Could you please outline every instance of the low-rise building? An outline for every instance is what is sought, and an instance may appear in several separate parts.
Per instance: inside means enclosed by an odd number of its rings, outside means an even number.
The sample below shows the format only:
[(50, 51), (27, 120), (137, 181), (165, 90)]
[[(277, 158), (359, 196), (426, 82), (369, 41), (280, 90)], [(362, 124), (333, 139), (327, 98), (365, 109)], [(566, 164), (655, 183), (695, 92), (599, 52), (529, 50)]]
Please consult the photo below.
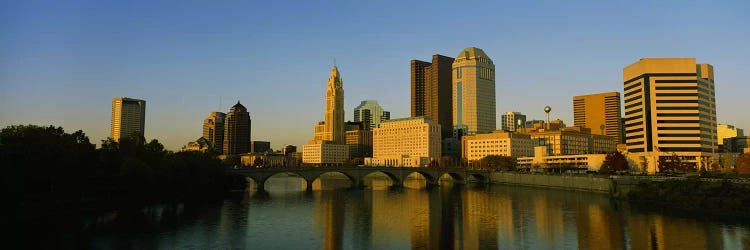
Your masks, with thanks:
[(441, 133), (440, 126), (427, 117), (411, 117), (406, 118), (384, 121), (379, 128), (375, 128), (373, 132), (373, 157), (369, 158), (365, 158), (365, 165), (406, 166), (416, 167), (423, 166), (427, 166), (433, 161), (437, 162), (441, 154)]
[(546, 147), (543, 146), (535, 147), (535, 153), (533, 157), (521, 157), (517, 158), (517, 162), (518, 168), (535, 169), (533, 168), (544, 169), (556, 168), (577, 169), (591, 171), (598, 171), (601, 167), (605, 159), (607, 154), (589, 154), (567, 155), (552, 155), (554, 156), (547, 155)]
[(258, 153), (272, 152), (271, 151), (271, 143), (267, 141), (252, 141), (251, 144), (251, 152)]
[(285, 166), (286, 162), (284, 161), (286, 160), (283, 154), (269, 153), (248, 153), (240, 155), (241, 164), (244, 166), (255, 166), (272, 167)]
[(529, 132), (532, 139), (537, 140), (538, 146), (546, 146), (548, 155), (571, 155), (594, 154), (607, 154), (617, 150), (617, 143), (615, 138), (604, 135), (591, 134), (590, 128), (571, 127), (556, 130), (539, 129)]
[(211, 143), (206, 139), (202, 137), (200, 138), (199, 138), (195, 141), (188, 142), (188, 144), (184, 146), (181, 150), (182, 151), (194, 151), (205, 152), (212, 149)]
[(304, 164), (313, 165), (329, 166), (334, 165), (343, 165), (349, 158), (349, 145), (343, 144), (322, 143), (316, 144), (316, 143), (303, 145), (302, 161)]
[(469, 161), (474, 161), (479, 160), (489, 155), (493, 155), (519, 157), (528, 157), (534, 154), (533, 150), (536, 141), (532, 140), (529, 134), (517, 133), (497, 130), (487, 134), (481, 134), (466, 136), (462, 136), (461, 157)]

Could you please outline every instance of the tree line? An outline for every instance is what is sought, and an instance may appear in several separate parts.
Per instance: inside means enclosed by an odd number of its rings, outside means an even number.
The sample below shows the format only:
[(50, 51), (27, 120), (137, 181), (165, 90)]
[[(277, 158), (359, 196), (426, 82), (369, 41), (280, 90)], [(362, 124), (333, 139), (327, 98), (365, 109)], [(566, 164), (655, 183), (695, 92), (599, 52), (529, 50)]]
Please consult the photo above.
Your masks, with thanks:
[(118, 206), (130, 206), (137, 207), (155, 202), (165, 201), (216, 198), (224, 191), (225, 177), (223, 167), (214, 154), (197, 152), (173, 152), (165, 150), (163, 145), (157, 140), (146, 141), (143, 137), (122, 138), (119, 142), (109, 139), (102, 141), (101, 147), (97, 148), (81, 130), (67, 134), (62, 127), (27, 125), (15, 125), (4, 128), (0, 131), (0, 161), (3, 190), (6, 196), (11, 202), (10, 209), (16, 209), (21, 212), (37, 209), (76, 208), (107, 201)]

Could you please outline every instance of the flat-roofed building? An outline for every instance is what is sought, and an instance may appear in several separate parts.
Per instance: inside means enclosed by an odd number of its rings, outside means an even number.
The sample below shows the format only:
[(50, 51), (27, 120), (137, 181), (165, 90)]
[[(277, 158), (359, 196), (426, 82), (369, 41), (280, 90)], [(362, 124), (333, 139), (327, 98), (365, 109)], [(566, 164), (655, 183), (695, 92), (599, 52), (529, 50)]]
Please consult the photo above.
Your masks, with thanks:
[(526, 116), (519, 112), (515, 112), (509, 111), (501, 116), (501, 124), (502, 130), (510, 131), (515, 132), (521, 132), (521, 128), (526, 124)]
[(442, 138), (446, 138), (451, 137), (452, 133), (453, 118), (452, 111), (452, 65), (454, 58), (436, 54), (432, 58), (432, 62), (427, 62), (416, 60), (411, 60), (411, 117), (425, 116), (429, 117), (437, 124), (441, 126), (441, 134)]
[(592, 134), (605, 135), (615, 138), (618, 143), (621, 143), (620, 132), (621, 128), (620, 119), (621, 115), (620, 92), (608, 92), (603, 93), (584, 95), (573, 97), (574, 119), (574, 126), (579, 127), (585, 127), (591, 129)]
[(480, 134), (462, 137), (462, 158), (471, 161), (479, 160), (489, 155), (507, 156), (516, 157), (522, 157), (533, 156), (534, 152), (533, 149), (536, 145), (536, 141), (531, 139), (531, 136), (527, 134), (502, 131), (497, 130), (487, 134)]
[(552, 156), (563, 155), (598, 154), (607, 154), (617, 150), (617, 143), (614, 138), (609, 136), (592, 134), (589, 128), (571, 127), (554, 130), (549, 130), (541, 129), (528, 132), (532, 139), (536, 141), (536, 145), (547, 147), (547, 154)]
[(115, 141), (119, 142), (121, 138), (134, 137), (139, 140), (144, 137), (145, 125), (145, 115), (146, 101), (124, 97), (112, 99), (111, 128), (110, 137)]
[(727, 148), (724, 144), (725, 139), (744, 136), (744, 130), (728, 124), (718, 124), (717, 127), (717, 139), (718, 147), (721, 152), (727, 152), (726, 148)]
[(373, 130), (373, 158), (365, 158), (365, 164), (370, 165), (405, 166), (417, 167), (422, 166), (427, 166), (432, 161), (438, 161), (441, 155), (441, 133), (440, 126), (427, 117), (412, 117), (387, 121), (382, 123), (380, 127)]
[(625, 139), (629, 153), (641, 158), (639, 161), (645, 162), (649, 172), (655, 172), (660, 157), (668, 157), (675, 153), (697, 169), (711, 162), (718, 150), (714, 79), (713, 65), (705, 64), (696, 64), (696, 58), (644, 58), (628, 66), (623, 69), (623, 91), (625, 119)]
[(343, 144), (322, 143), (320, 144), (309, 144), (303, 145), (302, 160), (303, 163), (309, 165), (332, 166), (337, 165), (341, 165), (347, 162), (349, 158), (349, 145)]

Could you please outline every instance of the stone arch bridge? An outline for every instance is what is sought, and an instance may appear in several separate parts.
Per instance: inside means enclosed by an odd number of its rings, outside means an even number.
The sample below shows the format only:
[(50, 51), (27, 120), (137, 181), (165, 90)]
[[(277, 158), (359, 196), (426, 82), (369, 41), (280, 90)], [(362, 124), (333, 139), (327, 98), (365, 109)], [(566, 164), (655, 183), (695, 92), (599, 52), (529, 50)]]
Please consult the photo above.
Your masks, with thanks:
[(366, 176), (378, 172), (387, 175), (393, 182), (393, 186), (402, 188), (404, 179), (412, 173), (417, 173), (425, 178), (428, 186), (433, 185), (438, 185), (439, 178), (446, 174), (452, 177), (455, 181), (462, 182), (466, 181), (470, 177), (480, 182), (488, 182), (490, 177), (491, 170), (477, 170), (462, 168), (407, 167), (362, 167), (342, 166), (340, 167), (284, 167), (262, 168), (250, 168), (228, 169), (225, 174), (230, 175), (248, 177), (253, 180), (259, 190), (263, 189), (266, 180), (273, 176), (278, 174), (289, 173), (297, 175), (307, 181), (307, 190), (312, 190), (312, 183), (323, 174), (328, 173), (340, 173), (347, 177), (352, 183), (352, 187), (356, 188), (365, 187), (364, 180)]

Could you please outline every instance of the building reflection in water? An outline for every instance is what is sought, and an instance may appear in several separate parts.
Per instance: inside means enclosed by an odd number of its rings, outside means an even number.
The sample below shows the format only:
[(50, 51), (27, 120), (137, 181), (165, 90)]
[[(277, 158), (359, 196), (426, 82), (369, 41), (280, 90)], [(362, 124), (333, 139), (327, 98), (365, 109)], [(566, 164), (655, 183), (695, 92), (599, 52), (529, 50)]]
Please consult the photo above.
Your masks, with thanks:
[[(346, 190), (351, 183), (346, 177), (336, 176), (318, 179), (313, 185), (314, 192), (310, 195), (313, 202), (312, 213), (314, 226), (324, 249), (400, 249), (405, 247), (415, 249), (496, 249), (500, 248), (545, 249), (556, 248), (577, 249), (736, 249), (749, 247), (750, 238), (745, 227), (728, 227), (693, 219), (682, 219), (656, 213), (643, 213), (611, 200), (605, 195), (576, 192), (505, 186), (473, 187), (469, 185), (454, 185), (444, 182), (438, 187), (427, 187), (423, 178), (406, 178), (403, 189), (382, 188), (390, 186), (391, 182), (386, 176), (376, 176), (367, 183), (369, 187), (363, 190)], [(229, 218), (224, 217), (226, 210), (216, 215), (223, 228), (236, 228)], [(302, 182), (280, 183), (282, 189), (296, 190), (306, 185)], [(270, 198), (252, 198), (249, 202), (278, 199), (271, 191)]]

